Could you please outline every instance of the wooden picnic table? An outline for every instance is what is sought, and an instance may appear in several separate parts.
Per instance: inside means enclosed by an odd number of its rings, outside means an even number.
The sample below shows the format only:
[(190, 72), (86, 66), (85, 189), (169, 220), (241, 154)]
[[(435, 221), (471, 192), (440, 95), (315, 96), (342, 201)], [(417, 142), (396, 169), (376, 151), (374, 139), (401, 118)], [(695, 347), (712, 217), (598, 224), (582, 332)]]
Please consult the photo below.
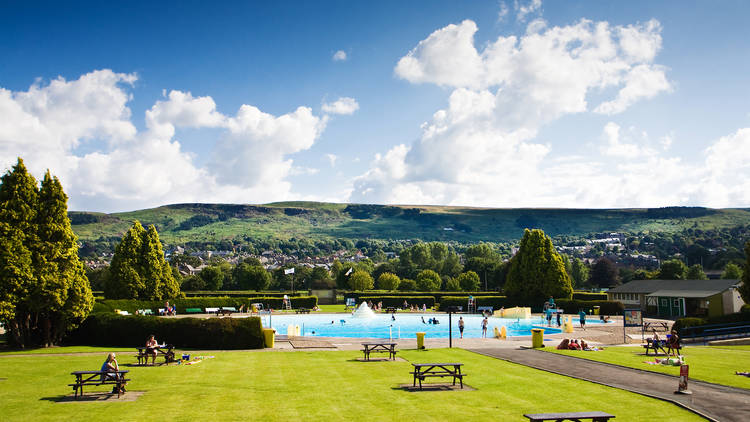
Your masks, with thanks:
[[(165, 360), (164, 364), (167, 364), (175, 361), (174, 345), (168, 344), (164, 344), (162, 345), (158, 345), (154, 348), (160, 355), (164, 356)], [(146, 365), (148, 356), (147, 351), (148, 347), (144, 346), (140, 346), (136, 348), (138, 351), (138, 355), (136, 356), (140, 365)]]
[(75, 398), (77, 399), (80, 390), (80, 395), (83, 396), (83, 385), (106, 385), (110, 384), (116, 386), (118, 398), (119, 398), (123, 388), (130, 380), (125, 378), (125, 374), (129, 372), (128, 370), (121, 370), (117, 371), (75, 371), (70, 373), (76, 376), (76, 381), (72, 384), (67, 385), (72, 386), (75, 393)]
[(467, 374), (461, 374), (461, 369), (462, 363), (411, 363), (415, 370), (410, 374), (413, 374), (414, 378), (413, 386), (416, 386), (417, 380), (419, 380), (420, 391), (422, 388), (422, 381), (428, 377), (453, 377), (453, 386), (458, 378), (461, 388), (463, 388), (462, 378)]
[(387, 307), (386, 310), (387, 313), (393, 313), (397, 312), (397, 308), (395, 307)]
[(296, 315), (297, 314), (308, 314), (310, 313), (310, 309), (304, 308), (299, 308), (295, 310)]
[(236, 310), (221, 308), (216, 312), (217, 314), (217, 316), (231, 316), (234, 312), (235, 314)]
[(364, 342), (366, 343), (361, 343), (363, 347), (364, 357), (366, 361), (369, 361), (370, 353), (375, 352), (380, 352), (389, 353), (389, 359), (395, 359), (397, 351), (396, 348), (397, 343), (393, 342)]
[(646, 355), (648, 355), (650, 350), (654, 350), (654, 355), (658, 355), (660, 349), (665, 355), (669, 355), (667, 348), (669, 348), (669, 345), (666, 340), (661, 340), (661, 339), (657, 342), (652, 339), (646, 339), (646, 344), (641, 346), (646, 349)]
[(567, 420), (580, 422), (583, 419), (589, 419), (595, 422), (605, 422), (616, 416), (600, 411), (591, 411), (589, 412), (576, 412), (554, 413), (530, 414), (525, 414), (523, 415), (533, 422), (552, 421), (562, 422)]

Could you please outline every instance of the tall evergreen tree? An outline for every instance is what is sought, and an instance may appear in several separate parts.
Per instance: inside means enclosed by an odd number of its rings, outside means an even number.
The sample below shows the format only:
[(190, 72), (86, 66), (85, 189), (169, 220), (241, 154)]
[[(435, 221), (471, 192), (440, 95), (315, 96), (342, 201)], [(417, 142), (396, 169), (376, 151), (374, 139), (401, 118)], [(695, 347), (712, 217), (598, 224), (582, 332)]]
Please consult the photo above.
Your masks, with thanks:
[(520, 243), (518, 253), (511, 259), (505, 286), (505, 293), (517, 303), (528, 305), (537, 304), (551, 296), (558, 298), (572, 298), (571, 280), (565, 269), (562, 258), (555, 250), (551, 240), (542, 230), (536, 229), (532, 230), (526, 229)]
[(139, 222), (135, 221), (133, 225), (123, 237), (121, 241), (117, 246), (110, 265), (109, 278), (105, 286), (105, 297), (116, 299), (134, 298), (148, 300), (154, 300), (169, 299), (179, 297), (180, 293), (179, 284), (175, 279), (169, 266), (164, 257), (163, 249), (156, 230), (152, 225), (147, 231)]
[(36, 180), (30, 175), (19, 157), (17, 165), (2, 177), (0, 188), (0, 299), (0, 318), (8, 330), (11, 342), (20, 347), (34, 345), (47, 346), (59, 343), (67, 330), (73, 327), (87, 316), (93, 306), (93, 296), (82, 265), (78, 257), (77, 239), (71, 228), (70, 221), (67, 216), (67, 198), (58, 179), (47, 172), (41, 186), (41, 190), (37, 190)]
[(746, 258), (743, 270), (742, 278), (742, 282), (739, 286), (739, 292), (742, 298), (746, 303), (750, 303), (750, 241), (745, 243), (744, 250)]
[(67, 215), (67, 198), (59, 181), (47, 171), (41, 185), (38, 198), (39, 209), (36, 215), (37, 243), (32, 251), (32, 258), (35, 270), (36, 284), (31, 296), (32, 308), (39, 316), (42, 331), (43, 345), (47, 346), (59, 343), (68, 328), (77, 325), (86, 317), (93, 307), (93, 297), (84, 268), (78, 257), (77, 237), (72, 230), (70, 221)]

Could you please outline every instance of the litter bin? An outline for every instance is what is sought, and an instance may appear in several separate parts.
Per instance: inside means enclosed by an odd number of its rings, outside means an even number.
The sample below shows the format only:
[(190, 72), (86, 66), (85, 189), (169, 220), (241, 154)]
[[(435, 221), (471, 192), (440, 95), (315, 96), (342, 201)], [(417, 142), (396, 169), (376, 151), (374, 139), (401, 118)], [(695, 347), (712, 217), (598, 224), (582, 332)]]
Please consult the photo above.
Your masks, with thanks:
[(599, 315), (600, 313), (600, 306), (594, 306), (593, 309), (593, 314), (595, 315)]
[(417, 339), (417, 349), (420, 350), (425, 349), (424, 344), (424, 338), (426, 333), (424, 332), (418, 332), (416, 333)]
[(265, 346), (267, 348), (272, 348), (274, 347), (275, 337), (275, 333), (274, 329), (270, 328), (264, 328), (263, 330)]
[(543, 337), (544, 329), (538, 328), (532, 328), (532, 348), (539, 348), (543, 347)]

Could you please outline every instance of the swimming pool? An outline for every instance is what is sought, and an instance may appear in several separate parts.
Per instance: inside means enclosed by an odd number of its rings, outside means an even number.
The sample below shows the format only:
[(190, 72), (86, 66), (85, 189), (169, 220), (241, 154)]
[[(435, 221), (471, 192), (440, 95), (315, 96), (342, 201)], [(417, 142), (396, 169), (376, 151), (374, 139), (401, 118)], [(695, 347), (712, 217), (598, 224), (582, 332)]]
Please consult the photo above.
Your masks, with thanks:
[[(395, 314), (395, 321), (390, 314), (377, 314), (371, 318), (359, 318), (344, 314), (323, 314), (301, 315), (293, 314), (273, 315), (270, 319), (271, 327), (276, 329), (277, 334), (286, 335), (288, 325), (299, 325), (302, 336), (335, 337), (384, 338), (416, 338), (416, 332), (425, 332), (428, 338), (449, 338), (448, 314), (434, 314), (410, 313), (408, 314)], [(489, 317), (488, 336), (493, 337), (494, 328), (506, 327), (508, 336), (529, 336), (531, 328), (542, 328), (551, 335), (562, 331), (555, 327), (547, 327), (540, 317), (534, 317), (524, 320)], [(481, 322), (483, 318), (479, 315), (460, 315), (465, 321), (464, 337), (477, 338), (482, 336)], [(453, 314), (452, 319), (454, 339), (459, 337), (458, 325), (459, 315)], [(262, 315), (261, 319), (264, 327), (269, 327), (269, 315)], [(437, 319), (440, 324), (430, 324), (426, 322), (431, 318)], [(587, 321), (587, 325), (595, 325), (601, 321)], [(573, 324), (578, 325), (578, 318), (573, 318)]]

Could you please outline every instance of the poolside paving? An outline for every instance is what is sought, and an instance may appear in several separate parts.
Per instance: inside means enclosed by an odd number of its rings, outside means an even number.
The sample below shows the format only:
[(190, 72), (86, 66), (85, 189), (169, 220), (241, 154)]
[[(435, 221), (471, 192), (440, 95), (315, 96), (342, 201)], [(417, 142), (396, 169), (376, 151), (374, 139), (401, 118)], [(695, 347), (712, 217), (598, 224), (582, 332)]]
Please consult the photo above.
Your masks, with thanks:
[(689, 380), (689, 389), (694, 394), (690, 395), (675, 394), (678, 384), (678, 377), (665, 374), (651, 372), (561, 355), (530, 349), (499, 347), (486, 347), (466, 348), (471, 351), (496, 358), (546, 371), (626, 390), (672, 402), (693, 411), (710, 420), (721, 421), (750, 421), (750, 391), (693, 380)]

